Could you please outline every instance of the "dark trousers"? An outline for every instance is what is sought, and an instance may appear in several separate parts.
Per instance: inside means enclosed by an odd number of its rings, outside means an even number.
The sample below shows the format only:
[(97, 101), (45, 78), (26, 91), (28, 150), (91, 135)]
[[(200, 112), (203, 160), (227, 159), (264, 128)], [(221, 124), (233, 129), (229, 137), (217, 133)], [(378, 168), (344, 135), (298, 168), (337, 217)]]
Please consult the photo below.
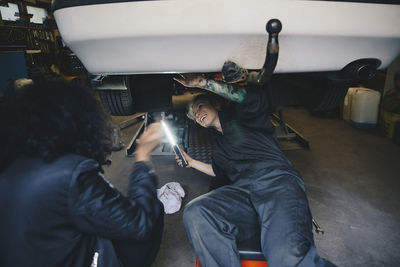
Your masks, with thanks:
[(198, 257), (202, 267), (240, 267), (239, 254), (236, 243), (250, 238), (255, 235), (260, 235), (262, 251), (270, 267), (281, 266), (333, 266), (331, 263), (321, 258), (318, 254), (314, 243), (312, 231), (312, 219), (302, 180), (297, 177), (279, 170), (258, 173), (261, 176), (248, 179), (241, 179), (232, 185), (223, 186), (193, 200), (184, 209), (184, 224), (191, 243)]
[(112, 241), (113, 244), (118, 257), (123, 267), (149, 267), (154, 261), (156, 257), (160, 247), (163, 232), (164, 220), (164, 211), (162, 211), (155, 225), (152, 233), (149, 239), (145, 241)]

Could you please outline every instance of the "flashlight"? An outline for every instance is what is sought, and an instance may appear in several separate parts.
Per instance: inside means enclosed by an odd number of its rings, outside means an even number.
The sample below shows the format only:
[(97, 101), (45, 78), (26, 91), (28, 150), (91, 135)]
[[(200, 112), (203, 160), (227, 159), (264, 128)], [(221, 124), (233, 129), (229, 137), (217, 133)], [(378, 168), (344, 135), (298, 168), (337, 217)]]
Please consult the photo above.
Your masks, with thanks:
[(171, 133), (167, 125), (163, 119), (161, 122), (163, 129), (166, 134), (169, 141), (176, 156), (178, 156), (182, 163), (181, 167), (186, 167), (188, 164), (181, 151), (179, 147), (176, 143), (174, 138)]

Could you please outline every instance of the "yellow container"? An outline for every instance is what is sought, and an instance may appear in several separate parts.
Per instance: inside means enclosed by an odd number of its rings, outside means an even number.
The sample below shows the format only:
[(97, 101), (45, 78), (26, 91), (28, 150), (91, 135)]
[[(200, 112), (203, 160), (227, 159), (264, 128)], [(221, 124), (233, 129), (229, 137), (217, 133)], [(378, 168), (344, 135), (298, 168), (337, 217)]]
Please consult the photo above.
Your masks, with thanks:
[(393, 113), (386, 111), (382, 109), (381, 112), (381, 127), (384, 133), (387, 137), (391, 139), (393, 138), (394, 130), (396, 122), (399, 122), (400, 120), (400, 114)]

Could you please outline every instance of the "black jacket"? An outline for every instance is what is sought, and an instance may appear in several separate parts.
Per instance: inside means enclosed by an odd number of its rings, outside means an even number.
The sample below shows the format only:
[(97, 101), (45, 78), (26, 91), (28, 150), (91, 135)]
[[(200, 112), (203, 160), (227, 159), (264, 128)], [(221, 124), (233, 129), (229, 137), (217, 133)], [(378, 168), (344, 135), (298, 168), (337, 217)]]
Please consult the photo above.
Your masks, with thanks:
[(18, 159), (0, 173), (0, 266), (90, 266), (95, 252), (98, 266), (117, 266), (118, 262), (115, 252), (110, 240), (142, 240), (148, 237), (155, 221), (159, 215), (160, 207), (156, 195), (156, 177), (145, 162), (137, 162), (131, 175), (127, 197), (122, 196), (120, 192), (112, 187), (102, 176), (100, 166), (93, 160), (77, 155), (67, 155), (47, 164), (39, 159)]
[(281, 149), (275, 134), (275, 130), (269, 118), (267, 98), (263, 90), (257, 87), (248, 87), (246, 97), (241, 103), (237, 103), (229, 109), (218, 112), (223, 134), (214, 130), (214, 139), (212, 155), (212, 167), (217, 177), (228, 177), (231, 183), (243, 178), (250, 178), (254, 176), (258, 177), (257, 172), (261, 169), (281, 169), (294, 171), (293, 166), (284, 154)]

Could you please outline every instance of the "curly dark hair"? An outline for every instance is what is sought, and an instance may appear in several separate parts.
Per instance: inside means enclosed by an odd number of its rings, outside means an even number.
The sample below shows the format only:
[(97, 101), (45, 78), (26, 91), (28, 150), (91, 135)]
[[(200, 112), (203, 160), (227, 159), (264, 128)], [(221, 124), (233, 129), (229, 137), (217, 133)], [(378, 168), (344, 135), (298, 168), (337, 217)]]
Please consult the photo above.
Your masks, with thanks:
[(53, 78), (40, 81), (36, 81), (32, 84), (16, 90), (14, 96), (3, 103), (0, 108), (0, 170), (4, 168), (16, 158), (22, 156), (41, 158), (46, 162), (50, 162), (63, 155), (72, 153), (85, 156), (96, 160), (102, 165), (105, 161), (107, 156), (111, 153), (113, 144), (112, 137), (113, 127), (109, 118), (98, 101), (93, 90), (79, 82), (67, 82), (59, 78)]

